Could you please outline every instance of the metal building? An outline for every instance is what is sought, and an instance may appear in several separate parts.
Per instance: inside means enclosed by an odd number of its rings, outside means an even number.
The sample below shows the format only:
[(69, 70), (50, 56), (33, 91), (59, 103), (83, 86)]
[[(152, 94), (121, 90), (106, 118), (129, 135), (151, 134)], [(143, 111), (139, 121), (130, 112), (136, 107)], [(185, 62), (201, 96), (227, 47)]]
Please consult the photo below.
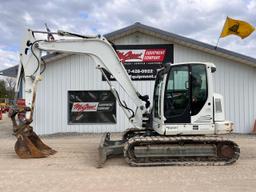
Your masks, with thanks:
[[(137, 46), (137, 50), (142, 48), (147, 49), (164, 46), (169, 46), (172, 53), (168, 57), (171, 62), (190, 62), (192, 61), (211, 62), (215, 63), (217, 70), (215, 73), (215, 92), (224, 95), (226, 119), (233, 121), (235, 124), (235, 132), (240, 133), (247, 133), (251, 132), (256, 116), (256, 59), (220, 48), (215, 49), (215, 47), (198, 41), (187, 38), (138, 23), (132, 25), (105, 35), (111, 41), (122, 49), (131, 49)], [(104, 132), (108, 131), (115, 132), (120, 132), (131, 126), (125, 116), (123, 112), (118, 106), (113, 106), (115, 115), (110, 121), (101, 122), (104, 118), (98, 121), (73, 122), (70, 118), (72, 110), (75, 111), (70, 104), (70, 98), (76, 99), (85, 90), (85, 94), (93, 96), (98, 94), (97, 90), (105, 96), (104, 90), (109, 90), (107, 83), (102, 79), (102, 75), (93, 62), (92, 59), (85, 55), (77, 55), (55, 54), (47, 57), (47, 67), (43, 77), (43, 81), (39, 83), (36, 110), (34, 120), (34, 127), (37, 133), (42, 134), (49, 134), (59, 132)], [(135, 85), (142, 94), (149, 94), (151, 102), (154, 88), (154, 81), (146, 79), (133, 81)], [(116, 81), (112, 81), (119, 93), (121, 98), (126, 101), (128, 106), (133, 106), (128, 97)], [(81, 118), (77, 114), (76, 119)]]

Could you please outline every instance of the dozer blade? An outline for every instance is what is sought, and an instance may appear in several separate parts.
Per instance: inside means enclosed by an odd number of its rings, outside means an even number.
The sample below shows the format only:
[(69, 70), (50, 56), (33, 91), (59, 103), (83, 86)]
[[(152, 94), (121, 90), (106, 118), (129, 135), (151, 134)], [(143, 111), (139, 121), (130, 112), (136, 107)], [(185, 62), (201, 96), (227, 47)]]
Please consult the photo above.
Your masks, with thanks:
[(98, 148), (98, 153), (97, 168), (101, 168), (103, 167), (106, 160), (110, 158), (115, 156), (122, 155), (123, 153), (124, 144), (124, 140), (110, 140), (110, 133), (108, 132), (109, 133), (104, 133), (104, 135), (102, 136), (100, 144)]
[(43, 158), (56, 153), (56, 151), (52, 149), (48, 146), (42, 142), (42, 141), (33, 130), (28, 135), (26, 134), (19, 135), (15, 144), (15, 151), (17, 155), (21, 158), (25, 159), (30, 158)]

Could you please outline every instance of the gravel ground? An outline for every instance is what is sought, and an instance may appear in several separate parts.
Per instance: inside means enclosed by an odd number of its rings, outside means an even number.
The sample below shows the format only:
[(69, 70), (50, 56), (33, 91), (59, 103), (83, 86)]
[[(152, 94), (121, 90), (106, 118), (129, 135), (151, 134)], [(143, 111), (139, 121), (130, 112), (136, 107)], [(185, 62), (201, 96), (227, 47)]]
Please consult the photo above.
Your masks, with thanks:
[(189, 192), (197, 191), (233, 191), (256, 191), (256, 136), (252, 135), (233, 135), (229, 137), (238, 143), (241, 148), (241, 157), (235, 165), (220, 167), (199, 167), (195, 166), (187, 167), (178, 167), (174, 166), (166, 167), (129, 167), (126, 163), (123, 158), (119, 158), (111, 159), (107, 161), (104, 168), (100, 169), (95, 168), (96, 163), (97, 149), (100, 140), (101, 134), (72, 134), (70, 137), (64, 134), (42, 137), (45, 142), (58, 151), (57, 155), (42, 159), (33, 159), (23, 160), (18, 158), (13, 150), (13, 146), (15, 142), (15, 137), (11, 135), (11, 125), (9, 120), (5, 116), (5, 120), (0, 120), (0, 192), (11, 192), (30, 191), (43, 192), (47, 191), (51, 192), (92, 191), (102, 191), (106, 192), (111, 191), (159, 191), (191, 191)]

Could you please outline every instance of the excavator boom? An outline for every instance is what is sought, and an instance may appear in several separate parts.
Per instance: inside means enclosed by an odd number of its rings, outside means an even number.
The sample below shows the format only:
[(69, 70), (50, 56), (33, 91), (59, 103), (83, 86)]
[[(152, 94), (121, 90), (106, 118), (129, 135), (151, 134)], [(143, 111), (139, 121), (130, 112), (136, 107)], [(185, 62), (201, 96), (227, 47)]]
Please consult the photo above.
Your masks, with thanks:
[[(33, 120), (33, 115), (35, 107), (37, 84), (42, 79), (41, 75), (45, 69), (41, 69), (45, 64), (41, 57), (44, 51), (51, 51), (72, 54), (87, 54), (92, 58), (97, 67), (103, 74), (106, 78), (105, 71), (106, 71), (111, 73), (130, 97), (137, 107), (135, 110), (131, 109), (121, 101), (117, 92), (110, 82), (111, 81), (107, 81), (110, 86), (110, 89), (113, 93), (120, 106), (134, 127), (141, 128), (142, 124), (142, 115), (147, 112), (149, 105), (148, 96), (141, 96), (134, 86), (111, 44), (104, 37), (98, 36), (87, 36), (61, 31), (54, 33), (50, 33), (51, 37), (47, 40), (35, 38), (35, 34), (38, 33), (48, 34), (48, 38), (50, 32), (33, 31), (28, 29), (24, 40), (20, 54), (20, 62), (16, 86), (16, 91), (19, 91), (19, 85), (21, 81), (24, 81), (24, 96), (26, 103), (26, 107), (22, 108), (15, 106), (10, 111), (9, 115), (12, 120), (14, 134), (18, 139), (15, 145), (15, 151), (20, 158), (43, 157), (56, 153), (56, 151), (45, 145), (33, 130), (32, 126), (30, 126)], [(54, 40), (53, 35), (62, 36), (62, 40)], [(23, 118), (16, 118), (21, 116), (23, 113)]]

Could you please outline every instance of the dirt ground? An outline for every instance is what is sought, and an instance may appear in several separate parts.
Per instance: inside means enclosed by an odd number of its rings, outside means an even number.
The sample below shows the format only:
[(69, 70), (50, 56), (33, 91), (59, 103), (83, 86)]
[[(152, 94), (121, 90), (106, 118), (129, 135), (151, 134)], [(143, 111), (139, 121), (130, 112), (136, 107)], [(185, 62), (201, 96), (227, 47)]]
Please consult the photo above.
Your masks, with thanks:
[(55, 192), (88, 191), (102, 191), (106, 192), (125, 191), (159, 191), (187, 191), (191, 192), (196, 191), (233, 191), (256, 191), (256, 136), (250, 135), (235, 135), (229, 136), (241, 146), (241, 155), (239, 161), (233, 165), (223, 167), (200, 167), (196, 166), (186, 167), (177, 167), (173, 166), (167, 167), (129, 167), (126, 163), (123, 158), (119, 158), (111, 159), (107, 161), (104, 168), (100, 169), (95, 168), (96, 163), (97, 149), (100, 140), (101, 134), (87, 134), (67, 136), (62, 134), (53, 136), (43, 137), (45, 142), (58, 151), (57, 155), (42, 159), (33, 159), (23, 160), (18, 158), (13, 149), (14, 144), (16, 140), (11, 134), (11, 124), (7, 117), (0, 121), (0, 192), (7, 192), (33, 191), (40, 192), (51, 191)]

